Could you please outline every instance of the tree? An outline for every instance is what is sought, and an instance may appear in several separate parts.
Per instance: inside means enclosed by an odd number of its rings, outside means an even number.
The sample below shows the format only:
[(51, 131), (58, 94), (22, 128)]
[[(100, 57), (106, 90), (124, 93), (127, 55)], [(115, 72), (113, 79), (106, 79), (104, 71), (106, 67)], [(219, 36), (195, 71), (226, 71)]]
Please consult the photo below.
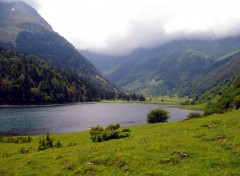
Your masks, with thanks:
[(153, 123), (166, 122), (169, 117), (168, 114), (168, 112), (164, 110), (158, 108), (158, 109), (151, 110), (147, 115), (147, 119), (148, 123)]

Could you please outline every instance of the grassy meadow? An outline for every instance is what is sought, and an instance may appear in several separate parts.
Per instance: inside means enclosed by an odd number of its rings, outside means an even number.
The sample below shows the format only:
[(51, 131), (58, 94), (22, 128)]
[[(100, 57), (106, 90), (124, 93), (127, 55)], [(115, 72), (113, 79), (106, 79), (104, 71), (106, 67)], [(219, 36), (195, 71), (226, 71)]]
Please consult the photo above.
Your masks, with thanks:
[(105, 176), (114, 175), (144, 175), (155, 176), (159, 175), (168, 176), (172, 175), (183, 176), (206, 176), (204, 175), (219, 176), (240, 175), (240, 110), (223, 114), (188, 120), (175, 122), (152, 124), (130, 127), (131, 133), (130, 137), (97, 143), (91, 142), (89, 131), (74, 133), (57, 134), (53, 135), (55, 141), (59, 140), (62, 144), (62, 148), (55, 148), (38, 151), (39, 140), (40, 136), (32, 136), (32, 141), (29, 143), (18, 144), (12, 143), (0, 143), (0, 175), (83, 175), (101, 175)]
[(125, 103), (127, 104), (132, 103), (137, 104), (135, 103), (148, 104), (156, 104), (171, 105), (175, 105), (179, 104), (187, 99), (185, 98), (180, 98), (176, 96), (171, 97), (169, 96), (160, 96), (156, 97), (147, 97), (145, 101), (134, 101), (118, 100), (101, 100), (101, 103), (115, 103), (117, 104), (122, 103), (120, 104)]

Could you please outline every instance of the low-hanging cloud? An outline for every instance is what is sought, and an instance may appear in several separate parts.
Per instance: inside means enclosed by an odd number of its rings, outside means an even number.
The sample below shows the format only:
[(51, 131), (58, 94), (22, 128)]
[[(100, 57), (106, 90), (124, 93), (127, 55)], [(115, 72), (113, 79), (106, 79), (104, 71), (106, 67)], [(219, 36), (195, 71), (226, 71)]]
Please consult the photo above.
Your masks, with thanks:
[[(124, 55), (139, 47), (148, 48), (154, 48), (171, 41), (182, 39), (197, 39), (212, 40), (232, 36), (236, 36), (240, 35), (240, 14), (238, 8), (240, 6), (240, 2), (233, 0), (230, 5), (228, 0), (223, 0), (219, 1), (215, 0), (210, 1), (204, 0), (200, 1), (194, 0), (185, 0), (178, 2), (171, 0), (166, 1), (162, 0), (156, 1), (153, 0), (150, 4), (144, 0), (138, 0), (145, 3), (143, 7), (137, 10), (136, 13), (129, 17), (128, 22), (122, 32), (114, 32), (114, 24), (112, 24), (113, 33), (103, 41), (102, 45), (92, 43), (89, 45), (84, 45), (84, 36), (81, 40), (80, 34), (74, 41), (74, 43), (77, 47), (87, 49), (101, 53), (115, 55)], [(87, 38), (85, 38), (86, 44), (88, 43)], [(139, 5), (136, 0), (135, 4)], [(97, 24), (95, 28), (98, 28)]]
[(40, 2), (37, 0), (20, 0), (28, 4), (38, 10), (41, 6), (40, 7)]
[(163, 22), (161, 23), (155, 23), (151, 24), (142, 22), (142, 23), (132, 23), (128, 32), (125, 36), (116, 36), (109, 39), (104, 47), (91, 47), (88, 49), (100, 53), (107, 53), (111, 55), (124, 55), (129, 53), (135, 49), (142, 47), (145, 48), (155, 48), (172, 41), (186, 39), (191, 40), (189, 39), (194, 39), (213, 40), (227, 37), (240, 36), (240, 20), (238, 21), (230, 22), (223, 23), (207, 28), (200, 30), (196, 29), (192, 30), (184, 29), (180, 29), (173, 32), (169, 33), (164, 29), (164, 24), (168, 24)]
[(37, 0), (0, 0), (0, 2), (12, 2), (21, 1), (26, 3), (36, 9), (39, 9), (40, 7), (40, 2)]
[(240, 0), (231, 0), (231, 4), (228, 0), (180, 0), (182, 1), (171, 0), (107, 0), (22, 0), (38, 10), (41, 15), (50, 23), (54, 30), (62, 35), (78, 48), (106, 54), (117, 55), (124, 55), (129, 53), (133, 50), (140, 47), (147, 48), (154, 48), (171, 41), (182, 39), (203, 39), (210, 40), (232, 36), (240, 35), (240, 15), (239, 10), (240, 4)]

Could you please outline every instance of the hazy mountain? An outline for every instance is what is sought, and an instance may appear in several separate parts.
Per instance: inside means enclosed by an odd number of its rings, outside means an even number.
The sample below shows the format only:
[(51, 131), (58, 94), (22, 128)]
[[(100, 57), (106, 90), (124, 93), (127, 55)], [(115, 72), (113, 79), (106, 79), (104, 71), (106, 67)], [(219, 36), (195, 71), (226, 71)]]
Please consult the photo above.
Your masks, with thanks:
[(0, 2), (0, 46), (7, 47), (15, 48), (22, 53), (35, 55), (47, 61), (50, 65), (68, 72), (75, 72), (80, 75), (92, 85), (96, 88), (106, 91), (114, 92), (117, 88), (111, 84), (111, 83), (104, 79), (98, 70), (74, 48), (74, 46), (61, 36), (57, 33), (53, 31), (51, 27), (37, 12), (37, 11), (28, 5), (20, 1), (13, 1), (9, 2)]
[[(146, 49), (140, 48), (134, 51), (127, 56), (117, 57), (113, 59), (118, 62), (110, 62), (106, 59), (102, 58), (104, 56), (98, 58), (92, 54), (88, 54), (88, 58), (93, 64), (97, 63), (98, 67), (105, 75), (109, 79), (126, 90), (142, 93), (149, 95), (176, 94), (185, 95), (199, 95), (210, 87), (214, 86), (229, 77), (233, 75), (240, 70), (240, 67), (238, 63), (238, 54), (234, 55), (240, 51), (240, 37), (231, 37), (227, 38), (209, 41), (205, 40), (188, 40), (174, 41), (154, 49)], [(221, 74), (219, 74), (219, 70), (221, 70)]]
[(25, 30), (24, 28), (23, 24), (29, 24), (29, 23), (33, 24), (37, 24), (50, 31), (53, 31), (51, 26), (40, 16), (36, 10), (24, 3), (20, 1), (4, 2), (0, 2), (0, 37), (1, 41), (6, 42), (10, 42), (15, 43), (18, 34), (23, 30), (34, 31), (34, 29), (29, 28), (28, 30), (25, 26)]
[(182, 95), (195, 95), (197, 96), (202, 94), (210, 90), (216, 86), (223, 86), (234, 76), (238, 75), (240, 72), (240, 53), (237, 53), (220, 61), (218, 61), (214, 63), (203, 69), (198, 73), (191, 79), (180, 86), (179, 90)]
[(90, 52), (86, 50), (79, 50), (80, 53), (86, 58), (99, 70), (100, 70), (103, 75), (108, 75), (115, 71), (118, 67), (126, 61), (127, 57), (117, 57), (101, 54)]

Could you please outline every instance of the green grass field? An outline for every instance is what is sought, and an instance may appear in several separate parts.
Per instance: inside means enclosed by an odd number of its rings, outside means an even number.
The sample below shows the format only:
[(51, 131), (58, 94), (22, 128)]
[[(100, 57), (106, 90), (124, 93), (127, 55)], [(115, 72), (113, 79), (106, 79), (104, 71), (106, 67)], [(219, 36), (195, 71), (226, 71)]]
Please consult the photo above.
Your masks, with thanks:
[(175, 96), (174, 97), (166, 96), (160, 96), (156, 97), (148, 97), (147, 96), (146, 101), (134, 101), (118, 100), (102, 100), (101, 103), (117, 103), (115, 104), (122, 103), (120, 104), (125, 103), (127, 104), (132, 103), (137, 104), (135, 103), (146, 104), (158, 104), (171, 105), (175, 105), (179, 104), (186, 99), (182, 98), (179, 98)]
[[(90, 139), (89, 131), (53, 135), (55, 140), (60, 140), (63, 146), (62, 148), (55, 148), (42, 151), (38, 151), (39, 136), (33, 136), (31, 143), (18, 144), (10, 143), (0, 143), (0, 175), (92, 175), (144, 175), (155, 176), (153, 175), (174, 176), (219, 176), (240, 175), (240, 110), (224, 114), (211, 116), (183, 121), (130, 127), (131, 133), (131, 137), (116, 140), (112, 140), (99, 143), (93, 143)], [(23, 147), (31, 152), (24, 155), (19, 151)]]

